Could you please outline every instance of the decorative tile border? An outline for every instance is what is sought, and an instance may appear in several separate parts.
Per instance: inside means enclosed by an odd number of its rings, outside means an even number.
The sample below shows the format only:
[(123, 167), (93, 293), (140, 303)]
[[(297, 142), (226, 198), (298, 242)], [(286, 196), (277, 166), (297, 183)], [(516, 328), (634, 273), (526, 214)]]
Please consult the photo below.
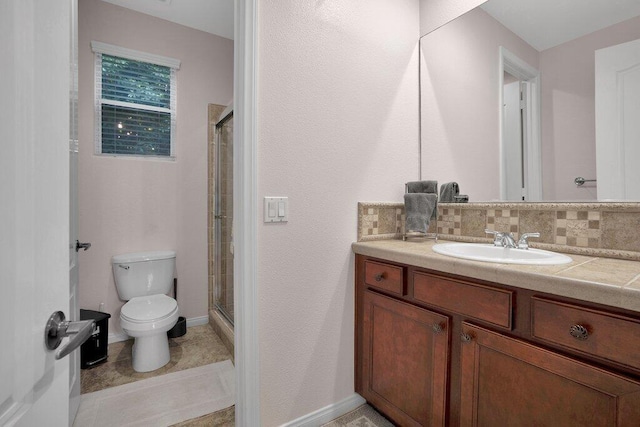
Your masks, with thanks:
[(519, 234), (519, 225), (518, 210), (514, 209), (489, 209), (487, 212), (487, 229), (495, 231), (507, 231), (512, 233), (515, 235)]
[(600, 248), (601, 233), (600, 226), (600, 211), (572, 210), (567, 211), (556, 211), (556, 232), (555, 243), (559, 245), (564, 245), (593, 248)]
[(438, 234), (443, 235), (454, 235), (458, 236), (461, 235), (461, 209), (455, 208), (444, 208), (442, 209), (438, 209), (438, 217), (437, 226)]
[[(485, 229), (513, 233), (517, 239), (522, 232), (541, 232), (541, 237), (530, 241), (532, 247), (579, 254), (624, 259), (640, 260), (640, 203), (493, 203), (439, 204), (437, 225), (433, 221), (429, 231), (437, 230), (442, 239), (475, 242), (491, 242), (484, 232)], [(404, 203), (360, 202), (358, 206), (359, 217), (358, 224), (358, 241), (402, 238), (404, 227)]]
[[(362, 241), (392, 239), (401, 239), (405, 231), (405, 216), (403, 203), (383, 202), (358, 202), (358, 241)], [(429, 227), (428, 233), (436, 233), (436, 221), (432, 221)]]
[(358, 203), (358, 241), (401, 238), (404, 222), (404, 204), (392, 203)]

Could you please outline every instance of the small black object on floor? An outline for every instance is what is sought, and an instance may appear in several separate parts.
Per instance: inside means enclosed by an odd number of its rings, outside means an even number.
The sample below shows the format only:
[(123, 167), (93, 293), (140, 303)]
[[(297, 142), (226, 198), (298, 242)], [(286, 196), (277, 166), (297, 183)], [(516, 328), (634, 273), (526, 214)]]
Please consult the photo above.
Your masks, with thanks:
[(180, 316), (175, 326), (167, 332), (168, 339), (169, 338), (175, 338), (183, 336), (186, 334), (187, 330), (186, 318), (181, 316)]
[(96, 325), (95, 331), (81, 346), (81, 369), (85, 369), (90, 368), (106, 361), (108, 357), (108, 320), (111, 316), (109, 313), (80, 309), (80, 320), (95, 320)]
[[(168, 338), (175, 338), (183, 336), (186, 334), (187, 330), (186, 318), (181, 316), (180, 316), (176, 324), (173, 328), (168, 331), (167, 334)], [(174, 297), (177, 302), (177, 278), (174, 278)]]

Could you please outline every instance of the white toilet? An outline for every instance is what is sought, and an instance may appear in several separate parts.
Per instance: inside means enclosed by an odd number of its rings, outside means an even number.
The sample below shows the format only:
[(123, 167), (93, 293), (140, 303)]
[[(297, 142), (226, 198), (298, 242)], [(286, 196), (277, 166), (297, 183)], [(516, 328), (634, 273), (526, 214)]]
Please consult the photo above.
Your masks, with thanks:
[(138, 372), (147, 372), (155, 370), (167, 364), (170, 359), (167, 331), (171, 329), (178, 321), (178, 308), (176, 300), (166, 295), (171, 289), (174, 277), (176, 252), (172, 251), (157, 251), (153, 252), (130, 253), (112, 257), (112, 266), (117, 290), (121, 299), (129, 301), (121, 308), (120, 325), (124, 332), (135, 339), (132, 352), (132, 359), (133, 369)]

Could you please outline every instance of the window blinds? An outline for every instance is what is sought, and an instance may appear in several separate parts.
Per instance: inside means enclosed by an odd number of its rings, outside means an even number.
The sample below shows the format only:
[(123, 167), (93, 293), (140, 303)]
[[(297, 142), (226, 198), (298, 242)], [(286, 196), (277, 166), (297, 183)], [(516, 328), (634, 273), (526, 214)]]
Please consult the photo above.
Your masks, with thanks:
[[(174, 144), (176, 113), (175, 103), (176, 93), (175, 74), (176, 68), (152, 62), (143, 61), (96, 51), (96, 152), (100, 154), (174, 157)], [(124, 55), (132, 57), (129, 50), (125, 50)]]

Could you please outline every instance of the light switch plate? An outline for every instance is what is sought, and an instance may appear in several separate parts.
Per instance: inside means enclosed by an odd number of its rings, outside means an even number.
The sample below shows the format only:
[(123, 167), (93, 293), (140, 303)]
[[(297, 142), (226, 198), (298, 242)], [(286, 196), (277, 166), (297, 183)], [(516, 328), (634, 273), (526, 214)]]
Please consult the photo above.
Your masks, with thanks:
[(264, 197), (264, 223), (287, 222), (288, 220), (288, 197)]

